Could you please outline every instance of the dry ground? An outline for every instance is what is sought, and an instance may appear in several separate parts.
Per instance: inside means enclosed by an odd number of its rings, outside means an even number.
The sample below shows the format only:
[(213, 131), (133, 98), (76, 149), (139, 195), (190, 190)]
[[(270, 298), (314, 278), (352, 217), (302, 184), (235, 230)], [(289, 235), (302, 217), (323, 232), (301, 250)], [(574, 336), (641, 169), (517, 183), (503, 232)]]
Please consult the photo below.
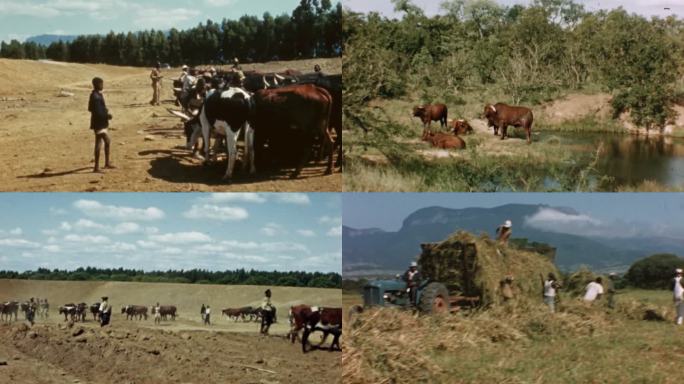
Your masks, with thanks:
[[(280, 319), (271, 329), (271, 337), (258, 336), (258, 324), (230, 321), (220, 316), (220, 308), (258, 304), (265, 286), (238, 286), (105, 282), (59, 282), (0, 280), (0, 301), (33, 297), (47, 297), (51, 303), (51, 313), (47, 320), (39, 319), (33, 328), (26, 327), (23, 321), (0, 325), (0, 364), (4, 361), (7, 365), (0, 365), (0, 374), (15, 383), (157, 383), (162, 381), (174, 383), (289, 383), (300, 382), (302, 375), (316, 374), (316, 382), (341, 383), (341, 356), (340, 352), (314, 351), (303, 355), (299, 344), (293, 345), (284, 338), (288, 330), (287, 310), (290, 305), (302, 303), (339, 307), (341, 303), (341, 290), (280, 287), (272, 288)], [(69, 302), (94, 302), (104, 295), (108, 295), (114, 308), (111, 327), (101, 328), (90, 316), (85, 323), (75, 323), (71, 328), (57, 312), (57, 305)], [(178, 306), (179, 318), (174, 321), (169, 320), (155, 326), (151, 317), (146, 320), (126, 320), (118, 308), (125, 304), (151, 304), (157, 301)], [(202, 303), (213, 307), (212, 326), (201, 325), (199, 309)]]
[[(239, 168), (232, 184), (222, 183), (221, 178), (225, 171), (225, 161), (220, 161), (205, 168), (184, 149), (185, 140), (179, 120), (168, 113), (165, 108), (174, 108), (171, 79), (178, 77), (179, 69), (163, 70), (165, 78), (162, 88), (162, 106), (149, 106), (152, 91), (149, 78), (149, 69), (92, 64), (83, 64), (13, 60), (0, 59), (0, 147), (0, 161), (5, 167), (0, 176), (0, 190), (14, 191), (341, 191), (341, 173), (325, 176), (323, 162), (309, 164), (297, 180), (289, 180), (288, 169), (272, 174), (245, 175)], [(93, 135), (89, 127), (88, 99), (91, 88), (90, 81), (97, 75), (105, 80), (105, 98), (113, 119), (110, 124), (113, 162), (118, 168), (103, 174), (91, 174), (93, 163)], [(245, 65), (244, 70), (258, 69), (266, 71), (290, 68), (310, 72), (315, 63), (320, 63), (327, 74), (341, 73), (341, 59), (322, 59)], [(74, 94), (69, 97), (58, 97), (61, 90)]]

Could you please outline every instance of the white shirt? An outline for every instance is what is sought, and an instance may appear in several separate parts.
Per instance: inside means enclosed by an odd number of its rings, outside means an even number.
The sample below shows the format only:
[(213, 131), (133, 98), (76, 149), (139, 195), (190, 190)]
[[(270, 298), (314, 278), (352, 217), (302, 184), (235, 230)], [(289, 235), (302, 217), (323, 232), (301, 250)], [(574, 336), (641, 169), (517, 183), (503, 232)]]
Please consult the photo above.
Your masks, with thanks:
[(675, 300), (682, 300), (684, 295), (684, 289), (681, 284), (681, 280), (682, 278), (683, 277), (679, 276), (674, 278), (674, 282), (675, 282), (673, 291)]
[(586, 292), (584, 298), (585, 301), (589, 301), (590, 302), (595, 300), (599, 294), (603, 294), (604, 292), (602, 285), (596, 282), (590, 282), (586, 287)]
[(206, 308), (205, 315), (209, 315), (210, 313), (210, 308)]
[(189, 91), (196, 82), (197, 79), (194, 76), (188, 75), (183, 79), (183, 90), (185, 91)]
[(555, 280), (546, 280), (544, 283), (544, 296), (553, 297), (555, 297), (556, 293), (556, 289), (553, 287), (554, 281)]
[(107, 301), (103, 301), (105, 302), (102, 302), (99, 308), (99, 312), (103, 313), (106, 312), (104, 311), (109, 312), (109, 306)]

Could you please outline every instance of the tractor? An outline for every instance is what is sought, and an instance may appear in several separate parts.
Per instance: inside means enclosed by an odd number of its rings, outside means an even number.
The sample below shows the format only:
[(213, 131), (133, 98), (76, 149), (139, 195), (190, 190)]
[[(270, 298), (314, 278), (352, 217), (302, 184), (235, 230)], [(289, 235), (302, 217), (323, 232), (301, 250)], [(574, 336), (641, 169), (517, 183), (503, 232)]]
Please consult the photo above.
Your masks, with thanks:
[[(364, 307), (383, 306), (389, 306), (402, 307), (406, 308), (411, 306), (409, 295), (405, 282), (398, 277), (392, 280), (375, 280), (370, 282), (365, 286), (363, 291)], [(426, 280), (418, 286), (416, 294), (417, 309), (421, 312), (429, 314), (434, 313), (444, 313), (449, 311), (450, 307), (450, 299), (448, 290), (443, 284)]]

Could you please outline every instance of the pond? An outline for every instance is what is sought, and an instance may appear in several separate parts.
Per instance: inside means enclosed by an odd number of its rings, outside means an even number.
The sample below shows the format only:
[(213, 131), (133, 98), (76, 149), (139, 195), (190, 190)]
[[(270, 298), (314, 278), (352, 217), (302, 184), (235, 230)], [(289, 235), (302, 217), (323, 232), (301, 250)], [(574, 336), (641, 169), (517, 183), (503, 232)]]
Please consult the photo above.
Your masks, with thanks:
[(562, 146), (584, 154), (583, 159), (593, 158), (601, 147), (597, 168), (600, 173), (614, 178), (616, 186), (634, 186), (648, 180), (654, 181), (664, 186), (671, 187), (677, 187), (684, 186), (684, 138), (640, 137), (630, 135), (612, 134), (547, 133), (558, 138)]

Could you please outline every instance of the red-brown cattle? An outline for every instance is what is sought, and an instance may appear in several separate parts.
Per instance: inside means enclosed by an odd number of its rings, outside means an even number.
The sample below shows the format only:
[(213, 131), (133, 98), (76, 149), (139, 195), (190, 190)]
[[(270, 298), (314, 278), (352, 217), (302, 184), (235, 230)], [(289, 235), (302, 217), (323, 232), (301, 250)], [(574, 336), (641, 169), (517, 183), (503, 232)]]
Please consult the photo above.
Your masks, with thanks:
[(427, 132), (423, 137), (423, 141), (430, 143), (434, 147), (442, 149), (465, 149), (466, 145), (465, 141), (459, 137), (454, 135), (440, 132), (435, 133), (431, 132)]
[(521, 127), (525, 129), (528, 144), (531, 144), (531, 130), (533, 122), (533, 113), (528, 107), (512, 106), (502, 103), (497, 103), (493, 105), (487, 104), (484, 109), (484, 115), (487, 120), (489, 126), (494, 128), (494, 134), (498, 136), (498, 131), (501, 130), (501, 141), (507, 136), (507, 127), (510, 125), (516, 127)]
[(443, 104), (427, 104), (429, 105), (417, 106), (413, 108), (413, 117), (419, 117), (423, 123), (424, 127), (424, 134), (427, 129), (428, 131), (432, 121), (439, 121), (442, 128), (447, 128), (447, 117), (448, 113), (447, 106)]
[(456, 135), (460, 135), (471, 134), (473, 131), (473, 129), (466, 120), (462, 119), (456, 119), (452, 121), (452, 132)]

